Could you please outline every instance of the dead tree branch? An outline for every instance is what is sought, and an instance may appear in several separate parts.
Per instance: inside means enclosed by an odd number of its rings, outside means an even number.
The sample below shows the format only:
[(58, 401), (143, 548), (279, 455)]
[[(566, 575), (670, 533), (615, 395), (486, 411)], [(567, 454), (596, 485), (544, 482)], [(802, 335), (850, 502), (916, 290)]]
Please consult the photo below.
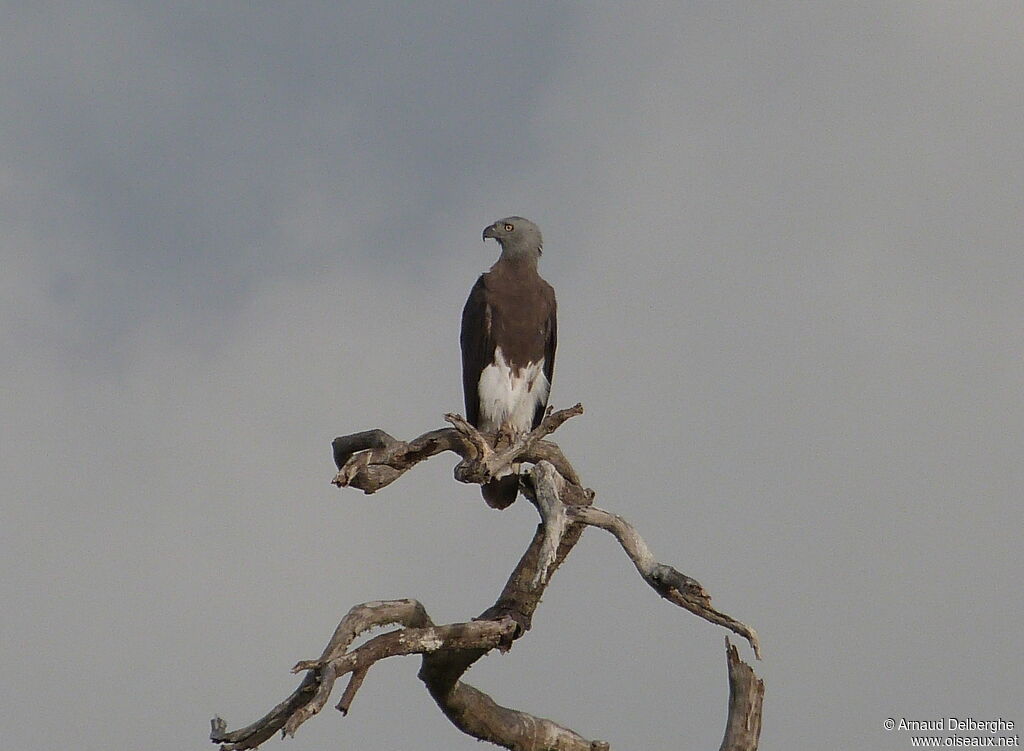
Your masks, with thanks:
[(371, 494), (390, 484), (418, 463), (444, 451), (452, 451), (464, 459), (455, 469), (456, 479), (465, 482), (483, 484), (499, 470), (517, 461), (527, 462), (550, 461), (570, 483), (579, 486), (580, 479), (557, 445), (543, 439), (569, 419), (583, 413), (582, 405), (578, 405), (548, 414), (539, 426), (531, 432), (518, 437), (512, 445), (497, 451), (493, 449), (496, 435), (479, 432), (458, 415), (449, 414), (444, 417), (455, 427), (430, 431), (408, 442), (397, 440), (381, 429), (371, 430), (337, 438), (333, 442), (334, 458), (339, 471), (332, 482), (339, 487), (354, 487)]
[[(490, 696), (461, 681), (462, 675), (480, 658), (495, 648), (505, 652), (530, 629), (534, 613), (552, 576), (590, 525), (612, 532), (645, 581), (664, 598), (706, 620), (725, 627), (746, 638), (758, 655), (756, 632), (711, 606), (710, 597), (698, 582), (656, 559), (635, 529), (622, 518), (592, 506), (593, 491), (585, 487), (557, 445), (545, 439), (567, 420), (583, 412), (581, 404), (549, 414), (533, 432), (513, 437), (481, 433), (457, 414), (444, 416), (454, 427), (431, 431), (407, 443), (378, 429), (336, 438), (332, 446), (339, 471), (332, 482), (372, 493), (391, 483), (422, 460), (449, 450), (462, 457), (454, 472), (460, 482), (482, 483), (516, 462), (535, 465), (520, 475), (522, 490), (539, 511), (541, 520), (529, 545), (495, 603), (473, 621), (438, 626), (432, 622), (423, 606), (415, 600), (377, 601), (353, 607), (341, 621), (319, 658), (299, 662), (292, 671), (306, 673), (293, 693), (255, 723), (231, 732), (223, 720), (214, 717), (210, 738), (226, 751), (256, 748), (277, 732), (292, 736), (301, 724), (325, 707), (337, 679), (350, 676), (336, 709), (347, 714), (368, 671), (382, 658), (412, 654), (423, 655), (419, 677), (448, 720), (465, 733), (515, 751), (596, 751), (609, 748), (605, 741), (588, 740), (555, 722), (498, 705)], [(727, 651), (730, 683), (729, 717), (721, 751), (753, 751), (758, 743), (763, 685), (730, 644)], [(352, 649), (353, 642), (370, 629), (392, 625), (399, 626)]]
[(662, 597), (708, 621), (722, 626), (747, 639), (757, 658), (760, 659), (760, 649), (756, 632), (751, 628), (712, 607), (710, 597), (699, 582), (685, 575), (668, 565), (657, 562), (646, 543), (631, 525), (621, 517), (592, 506), (588, 507), (567, 507), (566, 511), (569, 518), (577, 522), (605, 529), (614, 535), (645, 581)]
[(747, 664), (740, 659), (737, 650), (726, 636), (726, 646), (730, 692), (727, 725), (720, 751), (756, 751), (761, 728), (762, 704), (764, 693), (764, 684)]

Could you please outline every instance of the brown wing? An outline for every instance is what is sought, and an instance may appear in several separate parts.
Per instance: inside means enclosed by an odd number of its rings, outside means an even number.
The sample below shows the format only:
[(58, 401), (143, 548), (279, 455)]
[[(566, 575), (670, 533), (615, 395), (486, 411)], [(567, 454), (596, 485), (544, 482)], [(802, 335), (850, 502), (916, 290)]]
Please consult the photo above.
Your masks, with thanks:
[[(545, 323), (546, 332), (545, 341), (545, 356), (543, 371), (549, 384), (553, 384), (553, 377), (557, 339), (557, 306), (554, 291), (550, 285), (546, 285), (545, 295), (550, 307), (549, 315)], [(547, 406), (548, 399), (546, 397), (544, 402), (538, 405), (534, 415), (532, 427), (536, 428), (543, 419)], [(550, 388), (548, 394), (550, 395)]]
[(470, 424), (478, 426), (480, 413), (479, 396), (478, 392), (480, 376), (484, 368), (494, 361), (495, 343), (491, 335), (491, 319), (484, 276), (482, 274), (472, 289), (463, 310), (460, 341), (461, 345), (463, 386), (466, 417)]

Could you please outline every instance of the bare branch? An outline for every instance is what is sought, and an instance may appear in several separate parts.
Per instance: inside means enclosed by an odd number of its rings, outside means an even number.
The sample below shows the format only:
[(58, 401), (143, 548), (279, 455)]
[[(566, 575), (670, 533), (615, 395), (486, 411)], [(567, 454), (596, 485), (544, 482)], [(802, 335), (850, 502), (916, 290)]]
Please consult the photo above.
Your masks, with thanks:
[(399, 441), (380, 430), (367, 431), (337, 438), (333, 442), (335, 462), (340, 470), (332, 482), (339, 487), (355, 487), (370, 494), (391, 483), (418, 463), (444, 451), (451, 451), (463, 455), (472, 450), (459, 433), (452, 429), (440, 429), (427, 432), (410, 442)]
[(458, 682), (445, 696), (439, 697), (429, 683), (428, 688), (450, 721), (463, 732), (480, 740), (484, 740), (514, 751), (539, 751), (543, 749), (556, 749), (560, 751), (593, 751), (599, 749), (608, 749), (608, 743), (601, 741), (589, 741), (573, 731), (552, 721), (499, 705), (490, 696), (462, 682)]
[[(210, 737), (212, 741), (223, 744), (222, 751), (238, 751), (255, 748), (284, 728), (288, 721), (316, 700), (322, 683), (320, 673), (309, 671), (292, 694), (257, 721), (236, 731), (228, 732), (226, 724), (219, 716), (213, 719)], [(343, 654), (351, 642), (360, 634), (378, 625), (401, 623), (415, 626), (432, 625), (421, 604), (414, 600), (398, 600), (370, 603), (353, 607), (339, 624), (320, 659), (314, 663), (319, 664), (338, 654)], [(297, 665), (293, 672), (304, 669)]]
[(751, 628), (712, 607), (710, 597), (701, 584), (670, 566), (658, 563), (647, 544), (631, 524), (621, 517), (595, 507), (574, 506), (568, 509), (569, 518), (573, 521), (604, 529), (614, 535), (645, 581), (664, 598), (710, 622), (720, 625), (747, 639), (756, 656), (760, 659), (759, 643), (756, 632)]
[[(334, 656), (325, 662), (301, 663), (296, 668), (318, 671), (320, 685), (315, 695), (308, 704), (295, 712), (283, 728), (291, 736), (301, 724), (325, 705), (337, 678), (355, 671), (365, 672), (378, 660), (394, 656), (431, 653), (440, 650), (461, 650), (472, 649), (488, 651), (506, 642), (515, 631), (516, 625), (510, 618), (499, 621), (478, 621), (420, 628), (404, 628), (378, 636), (351, 652)], [(350, 705), (358, 684), (342, 699)]]
[(368, 672), (368, 668), (362, 668), (353, 671), (349, 683), (344, 690), (343, 695), (336, 707), (343, 715), (347, 715), (355, 695), (358, 690), (361, 686)]
[[(486, 463), (492, 477), (505, 467), (509, 466), (522, 456), (528, 455), (537, 443), (556, 430), (568, 420), (583, 413), (583, 406), (578, 403), (572, 407), (548, 413), (537, 427), (528, 433), (518, 435), (510, 446), (505, 450), (495, 452)], [(578, 478), (569, 480), (578, 483)]]
[(228, 732), (225, 721), (219, 717), (214, 717), (211, 723), (210, 741), (222, 744), (221, 751), (240, 751), (256, 748), (271, 737), (279, 730), (283, 728), (289, 717), (309, 702), (318, 685), (318, 677), (310, 672), (291, 695), (254, 723), (235, 731)]
[(552, 465), (543, 460), (527, 473), (529, 483), (527, 491), (541, 514), (544, 539), (539, 554), (539, 559), (532, 586), (537, 587), (545, 585), (550, 577), (550, 570), (555, 562), (559, 545), (565, 534), (568, 518), (565, 504), (561, 502), (559, 490), (565, 484)]
[(764, 684), (747, 664), (740, 659), (737, 650), (726, 637), (726, 646), (730, 691), (728, 718), (724, 737), (719, 751), (756, 751), (761, 727), (761, 717), (764, 692)]
[(579, 485), (579, 477), (557, 445), (543, 439), (569, 419), (583, 413), (582, 405), (557, 411), (547, 416), (537, 428), (516, 438), (510, 446), (497, 451), (493, 449), (496, 439), (495, 433), (480, 433), (459, 415), (449, 414), (444, 417), (456, 427), (430, 431), (409, 442), (400, 441), (381, 430), (371, 430), (336, 438), (333, 443), (334, 457), (339, 470), (332, 482), (339, 487), (356, 487), (369, 495), (390, 484), (418, 463), (444, 451), (452, 451), (464, 459), (455, 469), (456, 479), (462, 482), (484, 483), (503, 468), (517, 461), (528, 462), (549, 461), (572, 484)]
[[(337, 656), (345, 654), (350, 644), (360, 635), (376, 627), (394, 624), (400, 624), (407, 627), (422, 628), (434, 625), (420, 602), (412, 599), (369, 602), (352, 607), (339, 624), (320, 658), (315, 663), (322, 664)], [(292, 673), (310, 669), (311, 663), (300, 663), (293, 667)]]
[(373, 664), (387, 657), (448, 651), (480, 650), (484, 653), (509, 641), (519, 626), (508, 617), (499, 621), (477, 621), (439, 626), (410, 626), (375, 637), (349, 653), (345, 647), (355, 636), (376, 626), (398, 623), (430, 623), (420, 603), (411, 600), (365, 603), (352, 609), (342, 621), (319, 659), (298, 662), (292, 672), (307, 671), (307, 675), (293, 694), (258, 721), (238, 731), (227, 732), (225, 722), (219, 718), (213, 720), (211, 740), (224, 744), (223, 751), (232, 751), (255, 748), (280, 729), (285, 735), (293, 735), (301, 724), (320, 711), (326, 705), (336, 679), (353, 672), (354, 677), (342, 698), (343, 712), (350, 705), (363, 677)]
[[(558, 723), (499, 705), (486, 694), (459, 679), (480, 658), (495, 648), (505, 651), (531, 628), (532, 618), (550, 579), (590, 525), (612, 532), (647, 583), (663, 597), (701, 617), (746, 637), (758, 655), (756, 632), (712, 607), (709, 595), (697, 581), (656, 560), (636, 530), (622, 518), (591, 506), (595, 492), (583, 486), (577, 473), (556, 444), (544, 438), (584, 409), (578, 404), (568, 410), (550, 411), (535, 430), (521, 435), (482, 433), (457, 414), (444, 416), (453, 427), (428, 432), (407, 443), (378, 429), (335, 438), (333, 449), (339, 471), (333, 483), (373, 493), (391, 483), (422, 460), (448, 450), (462, 457), (454, 472), (459, 481), (482, 483), (516, 462), (535, 465), (522, 475), (522, 490), (538, 509), (542, 519), (530, 544), (510, 576), (498, 600), (474, 621), (436, 626), (416, 600), (376, 601), (353, 607), (341, 621), (318, 659), (298, 662), (292, 671), (306, 673), (296, 690), (261, 719), (242, 729), (229, 732), (223, 720), (214, 718), (210, 737), (227, 751), (255, 748), (279, 730), (288, 736), (326, 705), (337, 679), (351, 676), (336, 708), (346, 714), (371, 667), (382, 658), (421, 653), (420, 678), (451, 723), (468, 734), (515, 751), (608, 751), (606, 741), (590, 741)], [(721, 751), (754, 751), (758, 738), (763, 685), (727, 641), (730, 682), (730, 716)], [(393, 624), (400, 628), (378, 635), (352, 650), (352, 642), (370, 629)]]

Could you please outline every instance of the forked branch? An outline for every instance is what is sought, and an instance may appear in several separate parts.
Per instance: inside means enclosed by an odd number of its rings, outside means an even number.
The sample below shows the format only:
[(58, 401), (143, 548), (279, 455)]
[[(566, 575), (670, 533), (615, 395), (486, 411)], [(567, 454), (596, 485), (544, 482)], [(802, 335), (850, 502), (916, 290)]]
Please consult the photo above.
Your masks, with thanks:
[(336, 464), (339, 470), (332, 483), (340, 487), (354, 487), (371, 494), (390, 484), (418, 463), (445, 451), (455, 452), (464, 460), (455, 468), (456, 480), (472, 483), (484, 483), (500, 470), (516, 461), (530, 462), (549, 461), (573, 484), (580, 485), (578, 476), (557, 445), (543, 439), (566, 421), (583, 413), (582, 405), (576, 403), (573, 407), (549, 413), (535, 430), (520, 436), (509, 446), (494, 450), (496, 434), (479, 432), (459, 415), (447, 414), (444, 418), (454, 426), (430, 431), (408, 442), (400, 441), (379, 428), (336, 438), (332, 445)]
[[(551, 413), (530, 433), (511, 437), (482, 433), (457, 415), (445, 415), (453, 427), (431, 431), (405, 443), (378, 429), (336, 438), (333, 445), (338, 470), (334, 483), (372, 493), (391, 483), (422, 460), (448, 450), (462, 457), (454, 473), (461, 482), (482, 483), (513, 463), (531, 463), (535, 466), (521, 474), (521, 489), (540, 511), (541, 521), (530, 544), (496, 602), (473, 621), (436, 626), (416, 600), (377, 601), (356, 606), (342, 619), (319, 658), (299, 662), (292, 671), (306, 674), (291, 695), (250, 726), (229, 732), (223, 720), (214, 717), (210, 738), (226, 751), (256, 748), (278, 731), (289, 736), (327, 704), (336, 680), (351, 676), (336, 709), (347, 714), (367, 673), (379, 660), (398, 655), (422, 654), (419, 676), (447, 718), (466, 734), (517, 751), (596, 751), (609, 748), (605, 741), (589, 740), (554, 722), (501, 706), (486, 694), (461, 681), (461, 676), (481, 657), (496, 648), (505, 652), (530, 629), (534, 612), (553, 574), (571, 551), (588, 525), (611, 531), (646, 582), (663, 597), (697, 615), (745, 637), (758, 655), (756, 632), (711, 606), (710, 598), (699, 582), (656, 560), (637, 530), (622, 518), (591, 506), (594, 493), (585, 487), (559, 447), (545, 438), (568, 419), (582, 413), (581, 405)], [(757, 748), (763, 686), (727, 640), (730, 687), (729, 721), (720, 751), (752, 751)], [(353, 641), (370, 629), (390, 625), (399, 626), (352, 648)]]

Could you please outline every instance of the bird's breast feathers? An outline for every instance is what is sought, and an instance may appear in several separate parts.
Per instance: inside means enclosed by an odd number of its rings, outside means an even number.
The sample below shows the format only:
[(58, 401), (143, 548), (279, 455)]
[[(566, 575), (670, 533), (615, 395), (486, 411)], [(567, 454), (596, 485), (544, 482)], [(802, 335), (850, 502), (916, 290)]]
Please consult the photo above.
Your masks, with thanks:
[(523, 367), (513, 367), (508, 364), (501, 348), (497, 347), (494, 354), (494, 361), (482, 370), (478, 384), (480, 425), (476, 426), (484, 432), (496, 430), (505, 422), (516, 432), (527, 432), (531, 429), (535, 411), (538, 405), (546, 403), (550, 385), (544, 371), (544, 361), (532, 362)]

